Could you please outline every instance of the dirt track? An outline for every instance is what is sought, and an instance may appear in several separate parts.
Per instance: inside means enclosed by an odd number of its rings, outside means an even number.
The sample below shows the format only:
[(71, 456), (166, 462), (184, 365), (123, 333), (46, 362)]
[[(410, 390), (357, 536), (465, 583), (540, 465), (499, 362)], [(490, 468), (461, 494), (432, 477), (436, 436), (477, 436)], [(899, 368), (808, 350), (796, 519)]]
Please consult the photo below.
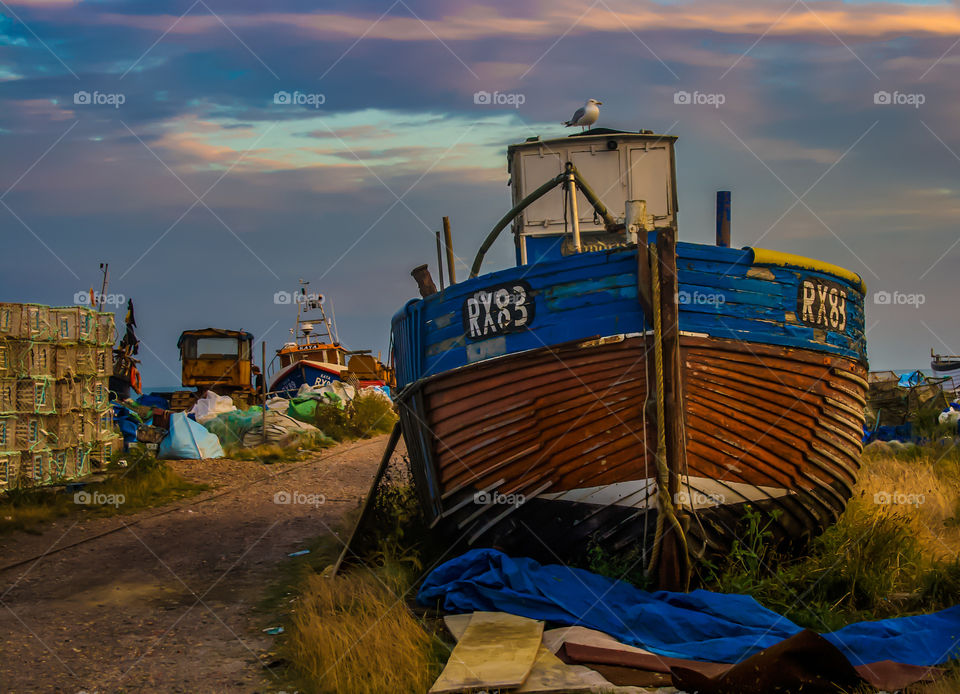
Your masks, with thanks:
[[(318, 462), (270, 465), (230, 461), (189, 461), (173, 463), (179, 472), (192, 481), (212, 484), (213, 490), (174, 504), (178, 510), (150, 519), (165, 507), (112, 518), (84, 519), (66, 518), (50, 524), (40, 535), (17, 533), (0, 538), (0, 567), (117, 527), (120, 531), (0, 573), (0, 692), (268, 692), (270, 675), (259, 660), (271, 647), (274, 638), (261, 633), (263, 616), (253, 610), (276, 575), (278, 566), (306, 540), (325, 533), (366, 494), (388, 438), (383, 437), (345, 444), (321, 454)], [(324, 505), (274, 504), (274, 494), (281, 491), (324, 495)], [(264, 481), (256, 480), (272, 473), (279, 474)], [(229, 493), (198, 503), (228, 489)]]

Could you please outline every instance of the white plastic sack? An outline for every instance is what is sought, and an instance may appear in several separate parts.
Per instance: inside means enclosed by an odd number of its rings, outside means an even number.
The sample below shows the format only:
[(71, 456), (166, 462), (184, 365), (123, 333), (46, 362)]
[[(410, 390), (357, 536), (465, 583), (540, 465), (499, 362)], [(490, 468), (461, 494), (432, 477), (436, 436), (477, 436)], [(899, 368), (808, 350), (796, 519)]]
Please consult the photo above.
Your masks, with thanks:
[(383, 399), (388, 403), (392, 405), (392, 400), (384, 386), (368, 386), (361, 389), (359, 395), (375, 395)]
[[(331, 383), (318, 386), (311, 386), (307, 384), (303, 384), (298, 391), (297, 397), (313, 397), (327, 401), (340, 399), (338, 400), (344, 404), (349, 403), (356, 395), (356, 389), (352, 386), (341, 381), (336, 381)], [(330, 393), (336, 398), (329, 398), (325, 396)]]
[(220, 414), (233, 411), (237, 409), (229, 396), (218, 396), (213, 390), (208, 390), (203, 398), (199, 399), (190, 412), (195, 417), (196, 421), (202, 423), (211, 420)]
[(938, 418), (940, 424), (949, 424), (955, 426), (960, 418), (960, 411), (956, 410), (951, 407), (951, 408), (941, 413)]
[(279, 411), (285, 414), (289, 406), (289, 400), (281, 397), (274, 397), (266, 402), (266, 409), (269, 411)]

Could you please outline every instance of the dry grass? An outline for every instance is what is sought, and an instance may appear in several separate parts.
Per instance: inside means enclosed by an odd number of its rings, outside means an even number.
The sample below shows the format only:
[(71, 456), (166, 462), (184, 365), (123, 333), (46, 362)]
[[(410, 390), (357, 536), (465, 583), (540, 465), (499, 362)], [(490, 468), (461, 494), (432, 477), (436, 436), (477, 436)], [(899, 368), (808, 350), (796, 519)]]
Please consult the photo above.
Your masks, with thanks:
[(241, 461), (256, 461), (266, 464), (304, 460), (310, 458), (314, 452), (332, 447), (336, 442), (332, 439), (327, 437), (321, 432), (303, 432), (289, 445), (284, 446), (277, 444), (263, 444), (251, 447), (245, 447), (238, 445), (227, 447), (224, 455), (229, 459)]
[(312, 690), (324, 693), (378, 694), (383, 692), (421, 694), (431, 686), (438, 673), (433, 653), (433, 638), (406, 608), (399, 585), (387, 586), (370, 573), (361, 570), (355, 573), (329, 578), (316, 574), (308, 577), (296, 607), (288, 647), (301, 675)]
[(80, 513), (101, 516), (130, 513), (193, 495), (209, 487), (188, 482), (164, 463), (144, 454), (127, 468), (121, 469), (111, 466), (112, 474), (105, 480), (85, 485), (81, 491), (111, 496), (123, 500), (115, 505), (107, 504), (86, 505), (75, 503), (75, 496), (58, 487), (32, 487), (12, 489), (0, 496), (0, 533), (16, 530), (35, 531), (44, 523), (56, 518)]
[(888, 510), (897, 513), (903, 518), (921, 547), (925, 558), (934, 561), (953, 560), (960, 552), (960, 461), (956, 453), (931, 447), (925, 447), (897, 455), (890, 452), (868, 448), (864, 456), (861, 474), (857, 487), (857, 498), (863, 503), (876, 506), (876, 510), (884, 510), (874, 502), (884, 495), (904, 501), (915, 500), (915, 504), (890, 504)]
[(723, 561), (700, 570), (704, 586), (717, 591), (748, 594), (796, 623), (818, 631), (832, 631), (852, 622), (933, 611), (960, 603), (960, 452), (931, 445), (897, 451), (884, 446), (871, 447), (865, 452), (861, 473), (852, 498), (837, 523), (814, 540), (802, 557), (779, 555), (769, 548), (763, 523), (744, 528), (743, 539)]

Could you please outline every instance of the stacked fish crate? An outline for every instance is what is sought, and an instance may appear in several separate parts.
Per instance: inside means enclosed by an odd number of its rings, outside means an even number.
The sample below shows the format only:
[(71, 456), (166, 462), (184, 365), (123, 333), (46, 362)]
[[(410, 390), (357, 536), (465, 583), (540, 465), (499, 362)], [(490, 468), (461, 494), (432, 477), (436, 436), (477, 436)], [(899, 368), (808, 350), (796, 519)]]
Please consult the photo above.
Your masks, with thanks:
[(80, 477), (105, 464), (122, 443), (114, 430), (108, 385), (112, 364), (112, 347), (116, 336), (113, 313), (97, 311), (84, 306), (51, 307), (35, 304), (0, 303), (0, 489), (51, 483)]

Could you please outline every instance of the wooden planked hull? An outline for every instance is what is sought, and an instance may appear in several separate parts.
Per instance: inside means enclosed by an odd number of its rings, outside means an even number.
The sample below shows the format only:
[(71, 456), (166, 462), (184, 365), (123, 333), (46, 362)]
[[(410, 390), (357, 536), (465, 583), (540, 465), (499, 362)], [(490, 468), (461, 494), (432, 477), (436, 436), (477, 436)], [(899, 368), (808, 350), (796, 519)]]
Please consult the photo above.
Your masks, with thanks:
[[(425, 380), (414, 396), (401, 399), (405, 436), (419, 472), (425, 503), (441, 526), (470, 543), (517, 547), (555, 558), (582, 552), (591, 539), (622, 548), (652, 541), (651, 527), (656, 511), (655, 465), (656, 429), (647, 391), (653, 373), (651, 336), (634, 334), (582, 341), (512, 355), (453, 370)], [(866, 374), (862, 365), (850, 358), (807, 350), (685, 334), (681, 338), (687, 468), (675, 503), (691, 513), (690, 540), (695, 550), (723, 551), (729, 544), (746, 503), (766, 514), (779, 538), (792, 541), (817, 533), (837, 518), (850, 495), (857, 475)]]
[[(619, 547), (647, 546), (656, 517), (656, 420), (652, 320), (642, 309), (637, 287), (647, 282), (638, 271), (646, 257), (629, 248), (577, 254), (477, 277), (408, 305), (393, 318), (393, 336), (402, 426), (425, 509), (434, 523), (467, 542), (504, 546), (525, 536), (516, 549), (529, 554), (540, 546), (548, 559), (581, 552), (594, 539)], [(677, 243), (677, 318), (680, 340), (679, 374), (683, 429), (668, 444), (683, 469), (672, 505), (686, 512), (688, 539), (694, 551), (724, 551), (730, 544), (747, 504), (764, 512), (779, 540), (800, 542), (832, 523), (843, 509), (856, 480), (861, 443), (866, 370), (862, 279), (836, 266), (758, 249), (734, 249)]]

